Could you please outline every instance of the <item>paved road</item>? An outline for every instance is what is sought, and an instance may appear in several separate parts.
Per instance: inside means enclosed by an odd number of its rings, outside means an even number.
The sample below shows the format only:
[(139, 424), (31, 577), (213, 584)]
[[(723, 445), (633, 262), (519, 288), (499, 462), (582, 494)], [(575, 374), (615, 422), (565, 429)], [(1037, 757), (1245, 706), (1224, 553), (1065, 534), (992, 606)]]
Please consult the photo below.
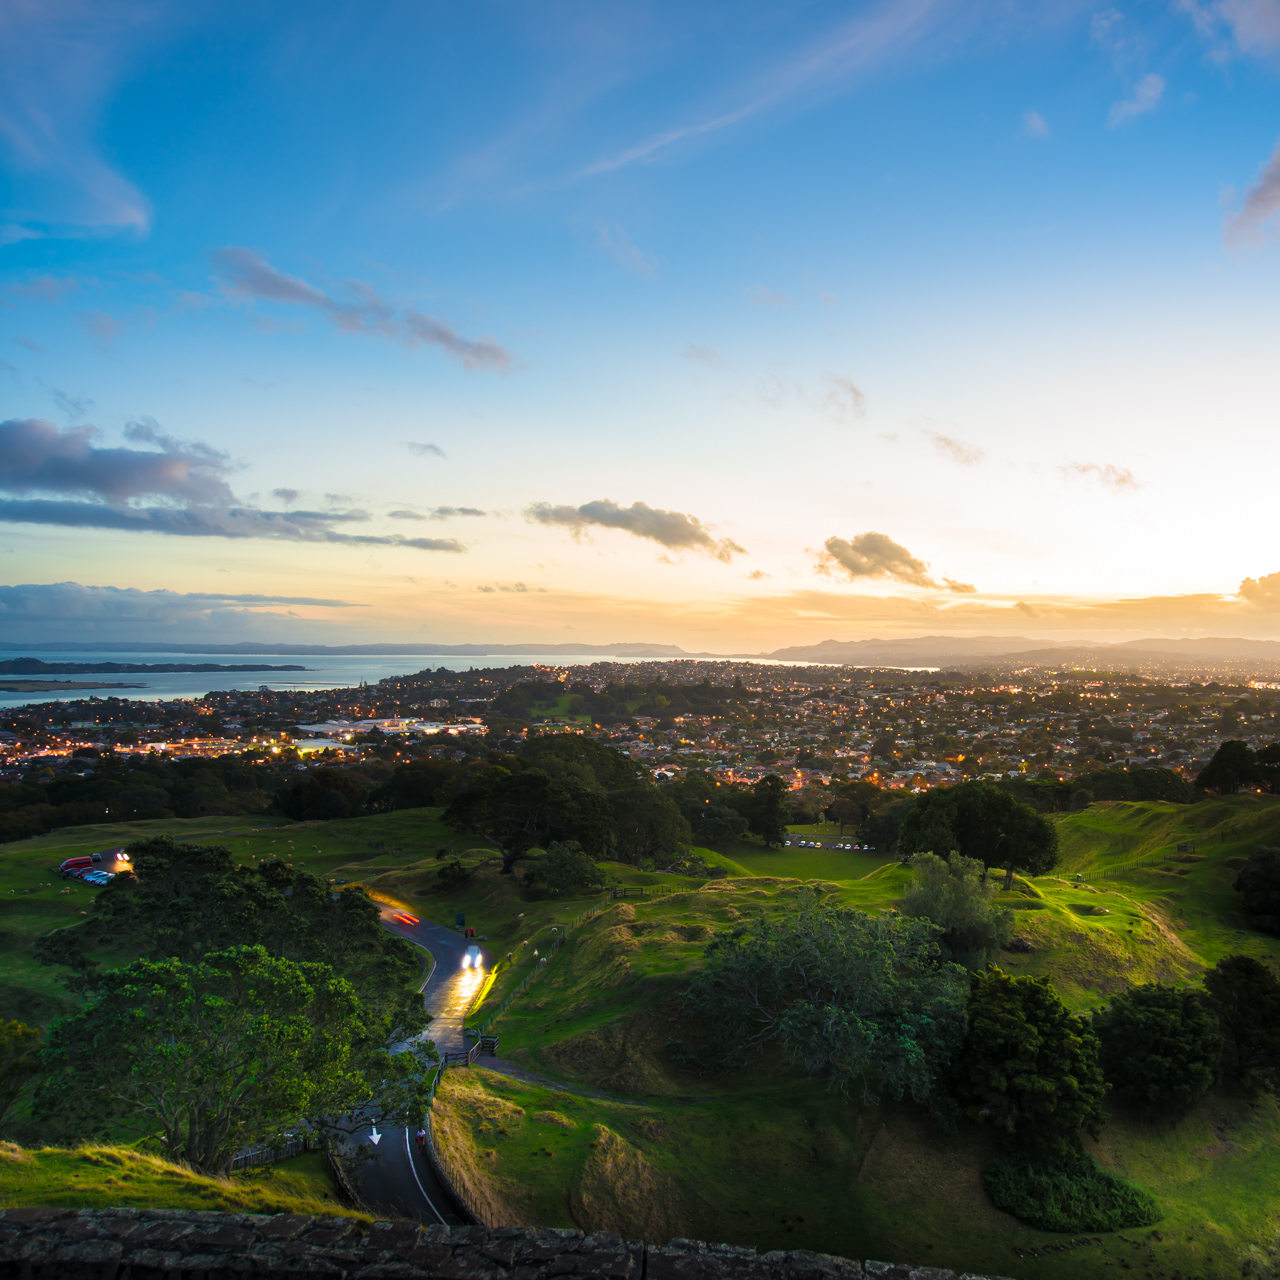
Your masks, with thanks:
[[(436, 1179), (426, 1156), (417, 1152), (412, 1130), (385, 1130), (376, 1148), (377, 1159), (365, 1165), (360, 1174), (361, 1194), (373, 1212), (431, 1223), (461, 1224), (463, 1220)], [(482, 974), (460, 967), (468, 941), (452, 930), (424, 921), (414, 927), (395, 919), (393, 908), (382, 907), (382, 923), (389, 931), (428, 949), (437, 962), (424, 991), (424, 1002), (433, 1019), (428, 1034), (441, 1052), (464, 1050), (463, 1021), (467, 1009), (482, 980)], [(492, 955), (483, 948), (485, 971), (492, 964)], [(366, 1130), (357, 1140), (366, 1142), (370, 1134)]]

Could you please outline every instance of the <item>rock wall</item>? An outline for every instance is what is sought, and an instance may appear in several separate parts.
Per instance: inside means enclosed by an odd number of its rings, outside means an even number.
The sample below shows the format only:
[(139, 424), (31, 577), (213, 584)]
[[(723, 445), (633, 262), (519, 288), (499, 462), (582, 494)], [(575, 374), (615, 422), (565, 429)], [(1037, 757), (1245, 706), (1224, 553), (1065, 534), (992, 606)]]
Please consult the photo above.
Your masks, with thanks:
[[(367, 1228), (355, 1219), (164, 1210), (16, 1208), (0, 1212), (0, 1280), (242, 1280), (257, 1275), (329, 1280), (613, 1280), (958, 1280), (950, 1270), (854, 1260), (800, 1251), (757, 1253), (755, 1249), (674, 1239), (664, 1246), (648, 1246), (610, 1234), (555, 1229), (422, 1226), (411, 1222), (376, 1222)], [(959, 1280), (989, 1280), (967, 1275)]]

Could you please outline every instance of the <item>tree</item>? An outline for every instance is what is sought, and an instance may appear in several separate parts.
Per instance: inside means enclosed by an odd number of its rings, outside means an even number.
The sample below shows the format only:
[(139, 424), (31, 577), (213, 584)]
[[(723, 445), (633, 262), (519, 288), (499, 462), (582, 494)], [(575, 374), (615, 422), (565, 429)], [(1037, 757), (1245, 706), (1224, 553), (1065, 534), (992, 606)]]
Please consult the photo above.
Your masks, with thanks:
[(372, 1122), (401, 1127), (420, 1116), (428, 1098), (424, 1070), (436, 1056), (429, 1042), (416, 1041), (405, 1053), (391, 1054), (387, 1040), (370, 1033), (367, 1016), (350, 984), (335, 975), (329, 966), (274, 959), (261, 947), (237, 947), (194, 963), (140, 960), (104, 976), (98, 1001), (83, 1013), (55, 1024), (44, 1056), (47, 1070), (37, 1093), (36, 1112), (85, 1137), (119, 1128), (160, 1138), (170, 1156), (206, 1174), (225, 1175), (238, 1148), (282, 1140), (289, 1128), (305, 1124), (326, 1140), (338, 1130), (351, 1132)]
[(502, 767), (485, 768), (466, 789), (453, 797), (443, 815), (444, 821), (457, 829), (484, 837), (502, 852), (502, 874), (510, 874), (516, 862), (528, 856), (530, 848), (546, 848), (552, 840), (577, 839), (593, 856), (604, 857), (613, 849), (613, 824), (606, 796), (592, 784), (571, 776), (554, 779), (541, 768), (528, 767), (514, 773)]
[(1233, 794), (1239, 790), (1241, 785), (1259, 781), (1256, 755), (1246, 742), (1232, 739), (1221, 743), (1209, 762), (1196, 778), (1195, 785), (1203, 790), (1215, 791), (1221, 794)]
[(581, 734), (545, 734), (529, 739), (520, 750), (521, 759), (557, 778), (568, 771), (591, 785), (607, 790), (635, 787), (641, 779), (643, 770), (641, 765), (613, 747)]
[(924, 921), (868, 915), (836, 904), (826, 905), (810, 893), (795, 911), (778, 920), (762, 915), (713, 941), (686, 994), (686, 1009), (710, 1028), (727, 1064), (738, 1065), (773, 1042), (810, 1074), (828, 1073), (834, 1086), (846, 1094), (854, 1088), (867, 1100), (882, 1090), (897, 1098), (908, 1092), (919, 1102), (931, 1098), (937, 1074), (946, 1066), (963, 1036), (963, 969), (939, 960), (934, 928)]
[(1100, 1043), (1100, 1059), (1106, 1079), (1116, 1095), (1133, 1104), (1163, 1113), (1184, 1114), (1211, 1088), (1217, 1077), (1223, 1043), (1217, 1017), (1204, 993), (1157, 984), (1136, 985), (1113, 1000), (1109, 1006), (1094, 1015), (1093, 1026)]
[(363, 795), (361, 787), (350, 774), (341, 770), (320, 768), (310, 772), (282, 793), (278, 799), (279, 808), (289, 817), (299, 821), (340, 819), (357, 815), (363, 810)]
[(1006, 869), (1005, 889), (1011, 887), (1015, 869), (1033, 875), (1045, 874), (1056, 865), (1058, 857), (1057, 830), (1046, 817), (999, 788), (980, 780), (931, 791), (922, 796), (903, 823), (898, 840), (899, 853), (931, 852), (944, 854), (953, 851), (980, 861), (985, 870), (997, 865)]
[(1275, 1092), (1280, 1085), (1280, 981), (1268, 966), (1251, 957), (1231, 954), (1223, 959), (1205, 974), (1204, 983), (1217, 1014), (1223, 1038), (1221, 1066), (1224, 1075), (1249, 1091), (1264, 1090)]
[(370, 795), (367, 808), (375, 812), (389, 812), (397, 810), (432, 806), (444, 803), (450, 788), (456, 784), (462, 772), (462, 766), (455, 762), (428, 758), (398, 766), (387, 781)]
[(1245, 910), (1251, 916), (1256, 927), (1273, 932), (1280, 932), (1280, 848), (1258, 845), (1253, 851), (1245, 865), (1240, 868), (1233, 883), (1234, 890), (1242, 894)]
[(683, 851), (688, 848), (691, 838), (690, 826), (670, 797), (656, 787), (632, 788), (610, 793), (609, 803), (616, 834), (617, 857), (622, 861), (641, 866), (647, 861)]
[(971, 1119), (993, 1124), (1010, 1139), (1041, 1157), (1066, 1158), (1081, 1152), (1081, 1129), (1096, 1137), (1103, 1118), (1099, 1106), (1106, 1087), (1098, 1060), (1098, 1041), (1086, 1019), (1067, 1010), (1047, 978), (1012, 977), (993, 966), (970, 977), (968, 1032), (956, 1077), (957, 1096)]
[(605, 875), (576, 841), (553, 842), (544, 855), (532, 864), (526, 876), (526, 884), (545, 888), (554, 893), (575, 893), (604, 888), (606, 881)]
[(787, 788), (780, 777), (770, 774), (756, 782), (749, 792), (733, 791), (726, 798), (726, 803), (747, 819), (748, 830), (762, 837), (767, 846), (781, 845), (786, 837), (789, 812), (786, 802)]
[(846, 826), (860, 824), (864, 818), (863, 806), (855, 800), (841, 796), (834, 800), (827, 809), (830, 820), (839, 824), (839, 835), (843, 836)]
[(40, 1070), (39, 1050), (42, 1036), (39, 1030), (17, 1020), (0, 1022), (0, 1125), (25, 1086)]
[(952, 852), (946, 860), (929, 853), (920, 853), (912, 858), (914, 876), (912, 885), (902, 900), (900, 908), (905, 916), (930, 920), (941, 929), (940, 944), (945, 958), (970, 968), (978, 968), (994, 955), (1013, 935), (1013, 913), (997, 905), (995, 884), (984, 878), (982, 865), (977, 861)]

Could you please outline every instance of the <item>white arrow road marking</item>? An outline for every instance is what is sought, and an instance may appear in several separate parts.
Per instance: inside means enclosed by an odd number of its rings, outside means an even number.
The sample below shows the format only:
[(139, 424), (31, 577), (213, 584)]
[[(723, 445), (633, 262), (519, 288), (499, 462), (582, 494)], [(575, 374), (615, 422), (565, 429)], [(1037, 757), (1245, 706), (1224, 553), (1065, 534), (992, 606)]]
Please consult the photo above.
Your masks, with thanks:
[(375, 1124), (372, 1128), (372, 1131), (370, 1137), (372, 1142), (375, 1146), (379, 1143), (381, 1136), (378, 1132)]

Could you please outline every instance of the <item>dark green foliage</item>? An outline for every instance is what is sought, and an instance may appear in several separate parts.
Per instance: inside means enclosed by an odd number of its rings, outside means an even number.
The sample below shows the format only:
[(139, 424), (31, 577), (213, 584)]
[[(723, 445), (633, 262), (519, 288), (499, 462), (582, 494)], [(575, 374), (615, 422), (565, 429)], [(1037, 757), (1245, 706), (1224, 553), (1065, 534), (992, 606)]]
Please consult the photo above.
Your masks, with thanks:
[(606, 876), (576, 841), (553, 842), (542, 857), (532, 864), (526, 875), (526, 883), (557, 893), (576, 893), (604, 889)]
[(278, 806), (288, 816), (296, 820), (329, 820), (346, 818), (360, 814), (364, 807), (362, 788), (350, 773), (334, 769), (317, 769), (306, 774), (278, 797)]
[(662, 794), (670, 798), (689, 825), (691, 839), (705, 845), (715, 845), (741, 839), (748, 829), (748, 819), (727, 803), (732, 789), (716, 782), (704, 773), (696, 770), (689, 772), (681, 781), (662, 787)]
[(712, 942), (686, 993), (686, 1012), (701, 1021), (721, 1048), (725, 1065), (742, 1065), (750, 1055), (773, 1043), (810, 1074), (828, 1073), (834, 1087), (869, 1099), (883, 1091), (896, 1098), (908, 1091), (917, 1102), (930, 1099), (938, 1072), (948, 1064), (964, 1033), (964, 970), (939, 960), (934, 928), (925, 921), (872, 916), (807, 895), (797, 910), (779, 920), (762, 915)]
[(1245, 909), (1253, 918), (1252, 922), (1257, 928), (1280, 933), (1280, 847), (1257, 846), (1234, 880), (1233, 888), (1242, 894)]
[(1196, 778), (1195, 787), (1223, 794), (1233, 794), (1243, 786), (1262, 786), (1274, 793), (1280, 790), (1280, 744), (1272, 743), (1255, 752), (1245, 741), (1232, 739), (1222, 742), (1209, 762)]
[(437, 873), (436, 888), (442, 892), (447, 892), (459, 887), (464, 884), (471, 878), (474, 869), (465, 867), (459, 859), (455, 857), (442, 865)]
[(107, 1133), (117, 1126), (160, 1139), (172, 1159), (185, 1161), (199, 1172), (225, 1175), (237, 1148), (282, 1139), (287, 1126), (305, 1124), (323, 1139), (376, 1122), (403, 1126), (422, 1114), (427, 1099), (426, 1068), (436, 1055), (430, 1043), (415, 1042), (407, 1052), (389, 1052), (407, 1029), (395, 1026), (359, 1000), (352, 986), (326, 965), (273, 958), (261, 947), (244, 946), (206, 955), (197, 963), (141, 960), (103, 976), (94, 1005), (52, 1028), (36, 1100), (37, 1115), (82, 1139)]
[(690, 826), (671, 798), (657, 787), (633, 788), (609, 793), (609, 804), (616, 834), (616, 853), (618, 860), (639, 866), (650, 860), (664, 861), (686, 850), (691, 840)]
[(984, 1187), (996, 1206), (1027, 1224), (1044, 1231), (1067, 1233), (1118, 1231), (1154, 1224), (1163, 1216), (1153, 1197), (1122, 1179), (1100, 1169), (1088, 1153), (1055, 1161), (1036, 1160), (1023, 1151), (999, 1155), (983, 1172)]
[(39, 1053), (41, 1038), (39, 1030), (17, 1020), (0, 1022), (0, 1124), (27, 1083), (36, 1075), (40, 1068)]
[(1135, 768), (1130, 770), (1112, 769), (1099, 769), (1078, 776), (1070, 783), (1056, 784), (1068, 792), (1068, 805), (1060, 807), (1069, 807), (1071, 795), (1078, 790), (1088, 792), (1094, 800), (1167, 801), (1179, 803), (1193, 803), (1203, 798), (1193, 785), (1171, 770), (1162, 768)]
[(956, 1096), (971, 1119), (995, 1125), (1007, 1137), (1044, 1160), (1076, 1156), (1081, 1150), (1081, 1129), (1096, 1137), (1103, 1118), (1099, 1106), (1106, 1087), (1098, 1060), (1098, 1041), (1086, 1019), (1067, 1010), (1048, 979), (1010, 976), (993, 966), (983, 973), (971, 975), (967, 1036), (955, 1076)]
[(900, 909), (905, 916), (928, 919), (941, 929), (939, 943), (946, 958), (970, 968), (978, 968), (994, 955), (1014, 935), (1013, 914), (997, 904), (997, 885), (983, 877), (982, 864), (953, 852), (945, 860), (929, 852), (912, 857), (913, 883), (901, 901)]
[(563, 733), (559, 734), (545, 734), (532, 738), (520, 748), (520, 757), (530, 764), (543, 770), (553, 777), (563, 776), (567, 772), (606, 791), (636, 786), (641, 780), (643, 767), (616, 749), (584, 735)]
[(1205, 974), (1204, 983), (1218, 1017), (1223, 1039), (1221, 1067), (1224, 1076), (1246, 1090), (1264, 1090), (1275, 1092), (1280, 1085), (1280, 983), (1272, 969), (1252, 957), (1233, 955), (1224, 958)]
[(749, 791), (734, 790), (726, 798), (726, 804), (747, 820), (748, 830), (762, 837), (766, 845), (780, 845), (785, 838), (790, 817), (786, 784), (776, 775), (770, 774), (756, 782)]
[(1117, 1096), (1135, 1105), (1166, 1114), (1183, 1114), (1202, 1098), (1216, 1080), (1223, 1044), (1217, 1016), (1203, 993), (1156, 984), (1144, 984), (1131, 988), (1094, 1016), (1092, 1025), (1100, 1043), (1100, 1060), (1108, 1083)]
[(931, 852), (942, 855), (954, 851), (981, 862), (985, 869), (994, 866), (1006, 868), (1006, 889), (1011, 883), (1015, 869), (1034, 875), (1047, 874), (1058, 862), (1057, 830), (1047, 818), (998, 787), (980, 780), (934, 790), (923, 795), (903, 823), (898, 841), (899, 853)]
[(420, 970), (416, 950), (381, 927), (379, 907), (357, 886), (335, 893), (319, 878), (275, 860), (253, 867), (235, 867), (226, 849), (164, 839), (142, 841), (130, 847), (134, 872), (120, 875), (95, 897), (95, 910), (86, 923), (53, 932), (37, 942), (37, 955), (46, 963), (68, 965), (83, 978), (81, 988), (91, 993), (105, 980), (93, 967), (87, 974), (78, 956), (104, 944), (158, 960), (172, 956), (193, 964), (207, 954), (241, 944), (260, 945), (273, 957), (302, 962), (326, 963), (354, 986), (366, 1009), (407, 1028), (421, 1026), (422, 1008), (412, 989)]
[(445, 761), (428, 758), (398, 766), (387, 781), (369, 796), (367, 806), (371, 812), (389, 812), (398, 810), (433, 806), (445, 803), (452, 787), (457, 783), (463, 771), (462, 766), (452, 761)]

